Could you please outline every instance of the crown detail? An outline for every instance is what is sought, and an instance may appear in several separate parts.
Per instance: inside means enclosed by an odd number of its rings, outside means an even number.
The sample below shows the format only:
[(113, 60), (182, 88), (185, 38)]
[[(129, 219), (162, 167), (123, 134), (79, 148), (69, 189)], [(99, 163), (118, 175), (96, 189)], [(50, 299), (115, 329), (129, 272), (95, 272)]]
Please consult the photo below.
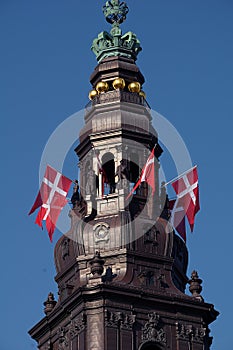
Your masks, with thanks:
[(103, 6), (103, 12), (107, 21), (108, 22), (114, 25), (115, 25), (123, 23), (126, 18), (127, 13), (128, 15), (129, 9), (126, 3), (125, 2), (121, 2), (118, 0), (111, 0), (113, 1), (108, 1), (107, 0), (106, 5)]
[(136, 61), (138, 53), (142, 50), (140, 43), (137, 37), (134, 33), (130, 31), (123, 35), (120, 26), (120, 24), (124, 22), (129, 11), (129, 9), (126, 3), (119, 0), (113, 0), (107, 1), (103, 8), (103, 12), (107, 21), (112, 24), (112, 28), (110, 33), (104, 31), (99, 34), (97, 38), (93, 40), (91, 48), (96, 57), (99, 64), (104, 58), (111, 57), (120, 56), (132, 59)]
[(135, 34), (131, 32), (127, 32), (126, 34), (122, 35), (122, 30), (118, 27), (113, 27), (110, 33), (106, 32), (107, 31), (101, 32), (98, 36), (98, 38), (94, 39), (93, 43), (91, 48), (96, 56), (98, 63), (102, 60), (107, 57), (117, 56), (121, 56), (134, 59), (135, 62), (138, 54), (142, 49), (140, 45), (140, 42)]

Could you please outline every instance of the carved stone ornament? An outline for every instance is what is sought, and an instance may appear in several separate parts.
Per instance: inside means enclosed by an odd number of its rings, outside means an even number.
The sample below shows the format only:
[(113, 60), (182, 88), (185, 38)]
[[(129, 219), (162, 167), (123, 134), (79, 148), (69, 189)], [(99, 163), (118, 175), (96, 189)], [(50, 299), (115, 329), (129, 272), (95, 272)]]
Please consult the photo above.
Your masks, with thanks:
[(134, 325), (136, 321), (136, 316), (131, 314), (127, 314), (120, 312), (111, 312), (107, 310), (105, 312), (105, 325), (108, 327), (125, 329), (130, 330), (132, 330)]
[(103, 223), (99, 223), (93, 227), (93, 228), (95, 243), (106, 242), (110, 241), (109, 240), (109, 233), (110, 227), (107, 223), (101, 222)]
[(52, 345), (51, 340), (48, 340), (46, 344), (40, 349), (42, 350), (52, 350)]
[(120, 323), (123, 319), (123, 313), (121, 312), (111, 312), (106, 310), (105, 313), (105, 323), (107, 327), (111, 327), (118, 328), (118, 327)]
[(71, 338), (72, 339), (74, 338), (85, 329), (86, 325), (86, 316), (83, 312), (82, 314), (78, 316), (78, 317), (71, 321), (71, 322), (69, 326), (69, 330)]
[(161, 328), (160, 327), (161, 320), (159, 315), (153, 312), (153, 313), (148, 314), (148, 319), (149, 319), (145, 324), (145, 325), (142, 330), (142, 341), (144, 342), (151, 341), (163, 344), (166, 344), (167, 340), (165, 331)]
[(189, 289), (192, 294), (192, 296), (196, 298), (197, 300), (202, 301), (204, 300), (202, 296), (200, 294), (202, 290), (202, 285), (201, 287), (202, 281), (199, 277), (197, 271), (194, 270), (191, 275), (191, 279), (188, 282), (190, 285)]
[(144, 286), (151, 287), (149, 286), (154, 286), (154, 271), (148, 270), (144, 270), (142, 271), (138, 274), (138, 278), (140, 282), (141, 285)]
[(144, 225), (143, 228), (143, 232), (145, 232), (144, 237), (144, 242), (145, 244), (152, 243), (153, 245), (157, 245), (158, 244), (157, 239), (157, 234), (159, 233), (153, 225), (153, 227), (147, 226), (149, 225)]
[(134, 325), (136, 321), (136, 315), (129, 314), (125, 314), (127, 315), (124, 315), (124, 318), (122, 323), (121, 324), (121, 328), (124, 329), (128, 330), (132, 330)]
[(181, 339), (187, 341), (191, 341), (191, 338), (193, 333), (193, 329), (192, 325), (187, 325), (181, 324), (177, 322), (176, 325), (176, 335), (177, 339)]
[(206, 328), (195, 328), (192, 337), (192, 342), (197, 343), (201, 343), (201, 344), (203, 343), (206, 336), (207, 335)]
[(89, 263), (91, 267), (91, 272), (94, 277), (96, 277), (101, 276), (104, 270), (103, 266), (105, 262), (105, 260), (101, 258), (99, 250), (98, 252), (97, 250), (94, 256), (90, 261)]
[(49, 292), (47, 300), (44, 303), (45, 309), (44, 307), (44, 312), (47, 316), (50, 312), (51, 313), (55, 306), (57, 302), (55, 300), (53, 293)]
[(62, 241), (62, 257), (64, 261), (69, 255), (69, 247), (70, 239), (66, 238)]
[(196, 328), (191, 325), (187, 325), (181, 324), (177, 322), (176, 325), (176, 333), (177, 339), (181, 339), (190, 342), (203, 344), (204, 343), (204, 339), (208, 339), (208, 333), (207, 328), (203, 327), (199, 328)]
[(104, 274), (102, 277), (102, 281), (105, 282), (112, 282), (115, 277), (117, 277), (117, 274), (113, 274), (111, 266), (110, 268), (109, 266), (106, 270), (105, 276)]
[(166, 278), (164, 274), (162, 273), (161, 272), (157, 278), (159, 288), (164, 289), (169, 288), (169, 286), (166, 282)]
[(59, 327), (58, 331), (57, 332), (59, 339), (58, 344), (58, 348), (59, 350), (63, 350), (67, 348), (68, 348), (69, 344), (69, 340), (67, 334), (68, 331), (63, 327)]

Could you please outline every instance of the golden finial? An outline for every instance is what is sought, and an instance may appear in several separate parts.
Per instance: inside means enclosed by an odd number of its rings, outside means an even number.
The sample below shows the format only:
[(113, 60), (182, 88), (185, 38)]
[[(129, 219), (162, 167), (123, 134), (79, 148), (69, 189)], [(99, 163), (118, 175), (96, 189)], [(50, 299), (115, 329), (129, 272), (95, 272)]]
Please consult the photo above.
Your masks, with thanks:
[(128, 88), (130, 92), (139, 93), (141, 89), (141, 84), (138, 82), (133, 82), (129, 84)]
[(122, 78), (118, 78), (114, 80), (112, 84), (113, 88), (116, 90), (118, 89), (123, 90), (125, 86), (125, 80)]
[(107, 92), (109, 88), (109, 86), (107, 82), (102, 81), (100, 82), (96, 85), (96, 89), (98, 93)]
[(89, 94), (89, 99), (92, 100), (98, 95), (98, 92), (94, 89), (90, 91)]
[(146, 99), (146, 94), (142, 89), (139, 93), (139, 95), (145, 99)]

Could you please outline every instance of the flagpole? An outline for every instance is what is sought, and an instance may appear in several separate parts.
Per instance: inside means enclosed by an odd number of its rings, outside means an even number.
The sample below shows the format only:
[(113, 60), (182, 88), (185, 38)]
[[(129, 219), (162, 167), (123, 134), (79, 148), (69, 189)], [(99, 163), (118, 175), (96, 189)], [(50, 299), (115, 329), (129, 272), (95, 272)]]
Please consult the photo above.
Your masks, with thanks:
[(195, 165), (195, 166), (188, 170), (178, 176), (174, 178), (168, 182), (162, 185), (164, 186), (162, 187), (166, 186), (171, 183), (174, 182), (174, 181), (179, 179), (186, 174), (197, 167), (197, 165)]

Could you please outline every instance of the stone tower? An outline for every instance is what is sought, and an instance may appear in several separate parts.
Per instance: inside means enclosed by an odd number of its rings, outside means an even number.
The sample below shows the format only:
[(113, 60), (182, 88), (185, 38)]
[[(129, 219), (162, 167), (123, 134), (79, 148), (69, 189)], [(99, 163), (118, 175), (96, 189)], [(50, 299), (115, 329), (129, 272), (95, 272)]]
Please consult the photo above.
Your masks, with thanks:
[[(213, 305), (205, 302), (200, 294), (202, 282), (195, 270), (189, 281), (186, 275), (188, 259), (188, 253), (185, 243), (177, 236), (169, 223), (169, 212), (165, 190), (159, 187), (159, 158), (163, 152), (158, 142), (158, 136), (151, 123), (150, 109), (142, 89), (144, 78), (135, 62), (141, 49), (140, 43), (135, 34), (130, 32), (123, 35), (120, 26), (125, 19), (128, 12), (127, 4), (118, 0), (107, 1), (103, 9), (107, 21), (113, 25), (110, 33), (102, 31), (93, 42), (92, 49), (97, 58), (98, 64), (91, 76), (90, 81), (93, 88), (89, 95), (91, 102), (86, 106), (85, 125), (79, 136), (79, 144), (75, 151), (79, 157), (80, 179), (74, 189), (72, 200), (73, 207), (70, 212), (71, 230), (61, 237), (55, 247), (56, 282), (59, 290), (57, 303), (51, 292), (44, 304), (45, 317), (29, 331), (31, 337), (37, 341), (39, 350), (157, 350), (167, 349), (176, 350), (210, 350), (211, 343), (209, 324), (215, 320), (218, 314)], [(154, 193), (145, 181), (129, 196), (130, 192), (136, 183), (152, 149), (154, 150), (155, 188)], [(191, 295), (185, 294), (185, 289), (189, 282)]]

